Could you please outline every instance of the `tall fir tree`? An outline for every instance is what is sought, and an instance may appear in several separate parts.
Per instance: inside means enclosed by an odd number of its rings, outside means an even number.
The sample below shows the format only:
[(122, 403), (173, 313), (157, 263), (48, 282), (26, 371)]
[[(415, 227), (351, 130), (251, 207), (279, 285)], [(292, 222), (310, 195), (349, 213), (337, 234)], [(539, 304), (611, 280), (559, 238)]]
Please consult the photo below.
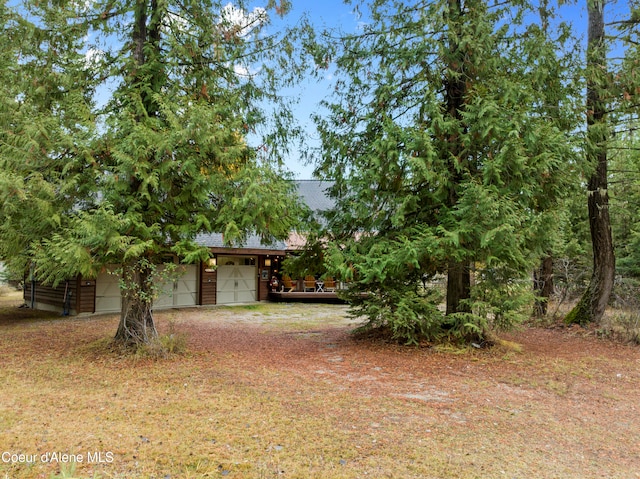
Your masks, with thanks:
[(611, 62), (614, 66), (608, 98), (613, 100), (610, 112), (612, 136), (609, 146), (610, 159), (609, 180), (611, 195), (611, 218), (616, 258), (616, 270), (621, 276), (639, 278), (640, 274), (640, 220), (637, 213), (640, 208), (640, 140), (638, 133), (640, 125), (640, 5), (636, 2), (628, 2), (628, 11), (619, 14), (618, 18), (607, 22), (616, 28), (612, 31), (612, 39), (617, 47), (616, 58)]
[[(324, 152), (317, 173), (336, 182), (331, 192), (338, 204), (329, 216), (328, 234), (333, 235), (326, 255), (329, 273), (352, 283), (346, 294), (356, 315), (367, 319), (366, 327), (388, 327), (395, 338), (411, 342), (419, 339), (482, 341), (491, 328), (505, 327), (520, 319), (531, 298), (527, 278), (535, 262), (549, 246), (554, 232), (554, 208), (567, 182), (572, 181), (570, 165), (576, 158), (564, 126), (546, 114), (552, 108), (572, 107), (562, 82), (549, 83), (548, 71), (559, 67), (554, 48), (543, 48), (550, 40), (535, 22), (527, 24), (524, 19), (529, 10), (521, 4), (488, 4), (480, 0), (448, 0), (431, 2), (372, 1), (363, 32), (329, 41), (314, 50), (318, 64), (336, 63), (339, 77), (334, 102), (327, 101), (328, 117), (317, 117)], [(441, 298), (419, 280), (440, 273), (447, 275), (445, 312), (437, 308)], [(553, 106), (541, 89), (560, 86)]]
[[(299, 209), (291, 200), (292, 183), (284, 181), (279, 162), (284, 140), (296, 131), (288, 122), (293, 118), (287, 104), (278, 100), (278, 89), (294, 78), (299, 68), (293, 63), (293, 35), (266, 35), (269, 14), (285, 14), (287, 1), (248, 11), (242, 2), (224, 4), (214, 0), (161, 1), (155, 0), (109, 0), (92, 2), (24, 0), (9, 12), (15, 20), (4, 24), (5, 31), (16, 41), (11, 64), (19, 81), (2, 97), (3, 107), (11, 110), (3, 127), (0, 153), (3, 206), (1, 251), (15, 269), (25, 269), (32, 263), (39, 280), (56, 283), (78, 273), (91, 276), (108, 264), (119, 265), (121, 273), (122, 311), (116, 339), (125, 344), (149, 343), (157, 336), (151, 307), (158, 288), (159, 265), (168, 254), (188, 263), (208, 259), (208, 250), (193, 241), (199, 232), (221, 232), (230, 244), (254, 232), (266, 240), (285, 237), (296, 224)], [(248, 145), (246, 137), (266, 133), (260, 149)], [(271, 117), (265, 109), (268, 104), (279, 111)], [(271, 130), (265, 128), (270, 118), (276, 119)]]
[[(587, 201), (593, 258), (593, 267), (590, 281), (579, 302), (565, 318), (566, 323), (585, 324), (602, 320), (615, 284), (616, 264), (612, 231), (612, 216), (617, 214), (624, 218), (624, 210), (617, 211), (612, 215), (609, 198), (610, 161), (623, 165), (629, 153), (635, 149), (640, 89), (638, 42), (638, 26), (640, 22), (640, 8), (636, 2), (628, 2), (624, 11), (605, 14), (607, 3), (599, 0), (588, 0), (586, 4), (588, 13), (588, 43), (586, 76), (587, 86), (586, 101), (587, 137), (585, 151), (590, 170)], [(627, 188), (617, 200), (619, 205), (624, 202), (626, 196), (633, 197), (633, 188)], [(635, 167), (631, 166), (624, 175), (631, 181)], [(619, 172), (613, 172), (616, 182), (623, 181)], [(625, 256), (630, 250), (623, 246)], [(623, 269), (629, 262), (626, 256)], [(613, 47), (616, 54), (610, 54)], [(625, 236), (624, 228), (621, 232)]]

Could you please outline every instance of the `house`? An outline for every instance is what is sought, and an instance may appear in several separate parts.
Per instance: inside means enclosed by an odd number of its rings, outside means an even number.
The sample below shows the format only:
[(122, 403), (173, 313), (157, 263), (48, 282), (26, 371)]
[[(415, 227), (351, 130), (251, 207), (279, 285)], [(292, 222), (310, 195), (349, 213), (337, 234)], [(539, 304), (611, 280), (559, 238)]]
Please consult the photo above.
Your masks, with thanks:
[[(244, 303), (269, 299), (271, 277), (278, 272), (281, 263), (287, 255), (304, 246), (304, 236), (293, 232), (287, 241), (279, 241), (266, 245), (262, 244), (257, 236), (250, 236), (243, 244), (232, 247), (224, 246), (222, 234), (202, 234), (195, 239), (200, 245), (208, 247), (212, 256), (209, 261), (197, 264), (178, 264), (177, 267), (181, 274), (176, 280), (161, 286), (162, 293), (154, 302), (154, 309), (206, 305)], [(87, 313), (111, 313), (120, 311), (121, 299), (118, 276), (112, 273), (115, 268), (101, 272), (96, 278), (84, 278), (78, 275), (55, 288), (40, 284), (36, 279), (28, 278), (25, 282), (24, 299), (27, 306), (37, 309), (56, 311), (72, 315)], [(329, 183), (316, 180), (300, 180), (295, 182), (301, 199), (316, 214), (331, 207), (331, 202), (326, 193)], [(178, 263), (177, 257), (169, 260)]]

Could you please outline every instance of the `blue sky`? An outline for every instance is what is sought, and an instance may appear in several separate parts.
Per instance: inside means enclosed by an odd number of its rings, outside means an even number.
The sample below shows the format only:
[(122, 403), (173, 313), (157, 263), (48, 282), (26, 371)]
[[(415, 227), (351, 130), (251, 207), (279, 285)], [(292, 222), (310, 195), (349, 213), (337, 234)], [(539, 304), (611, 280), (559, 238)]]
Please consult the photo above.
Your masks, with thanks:
[[(306, 14), (318, 30), (326, 28), (339, 27), (348, 32), (354, 32), (360, 20), (353, 12), (353, 7), (345, 4), (342, 0), (292, 0), (293, 8), (283, 22), (290, 24)], [(311, 147), (320, 145), (315, 131), (315, 127), (310, 119), (311, 114), (318, 111), (318, 103), (331, 92), (330, 76), (323, 81), (310, 80), (300, 85), (300, 99), (296, 109), (298, 121), (303, 124), (307, 133), (307, 141)], [(292, 153), (286, 163), (285, 168), (290, 171), (299, 179), (311, 179), (314, 165), (305, 164), (298, 154)]]

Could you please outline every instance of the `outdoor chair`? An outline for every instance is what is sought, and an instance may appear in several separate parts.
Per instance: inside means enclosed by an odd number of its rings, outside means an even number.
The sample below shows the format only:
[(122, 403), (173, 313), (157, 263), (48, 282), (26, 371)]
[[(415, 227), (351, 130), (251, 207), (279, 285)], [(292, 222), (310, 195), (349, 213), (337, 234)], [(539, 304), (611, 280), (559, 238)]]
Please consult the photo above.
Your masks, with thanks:
[(304, 280), (304, 291), (306, 292), (310, 291), (315, 292), (316, 288), (315, 278), (312, 276), (306, 276)]
[(295, 282), (293, 282), (291, 278), (285, 275), (282, 279), (285, 293), (286, 292), (292, 292), (296, 289), (296, 285)]
[(329, 277), (324, 280), (324, 290), (327, 292), (335, 292), (336, 288), (336, 283), (334, 279), (330, 277)]

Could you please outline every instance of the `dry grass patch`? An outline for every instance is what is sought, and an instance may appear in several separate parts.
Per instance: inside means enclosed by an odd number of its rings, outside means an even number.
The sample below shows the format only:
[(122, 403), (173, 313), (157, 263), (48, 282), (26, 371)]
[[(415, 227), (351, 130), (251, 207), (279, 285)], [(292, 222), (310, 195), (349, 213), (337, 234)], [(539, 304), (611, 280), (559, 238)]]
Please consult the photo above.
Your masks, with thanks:
[(619, 310), (614, 313), (607, 315), (604, 319), (602, 324), (598, 330), (598, 334), (605, 337), (610, 337), (614, 339), (631, 343), (631, 344), (640, 345), (640, 313), (636, 310), (629, 311)]
[[(640, 478), (640, 434), (637, 421), (640, 398), (640, 352), (635, 348), (556, 331), (529, 329), (505, 337), (504, 349), (453, 354), (356, 340), (349, 334), (352, 324), (344, 317), (344, 307), (312, 305), (260, 305), (256, 308), (206, 308), (158, 313), (160, 332), (179, 335), (186, 340), (187, 353), (161, 360), (121, 355), (104, 349), (117, 325), (117, 317), (4, 320), (0, 344), (4, 359), (0, 375), (4, 386), (0, 401), (0, 453), (34, 455), (33, 462), (0, 461), (0, 478), (223, 478), (503, 478)], [(56, 452), (84, 458), (82, 463), (42, 462), (41, 455)]]

